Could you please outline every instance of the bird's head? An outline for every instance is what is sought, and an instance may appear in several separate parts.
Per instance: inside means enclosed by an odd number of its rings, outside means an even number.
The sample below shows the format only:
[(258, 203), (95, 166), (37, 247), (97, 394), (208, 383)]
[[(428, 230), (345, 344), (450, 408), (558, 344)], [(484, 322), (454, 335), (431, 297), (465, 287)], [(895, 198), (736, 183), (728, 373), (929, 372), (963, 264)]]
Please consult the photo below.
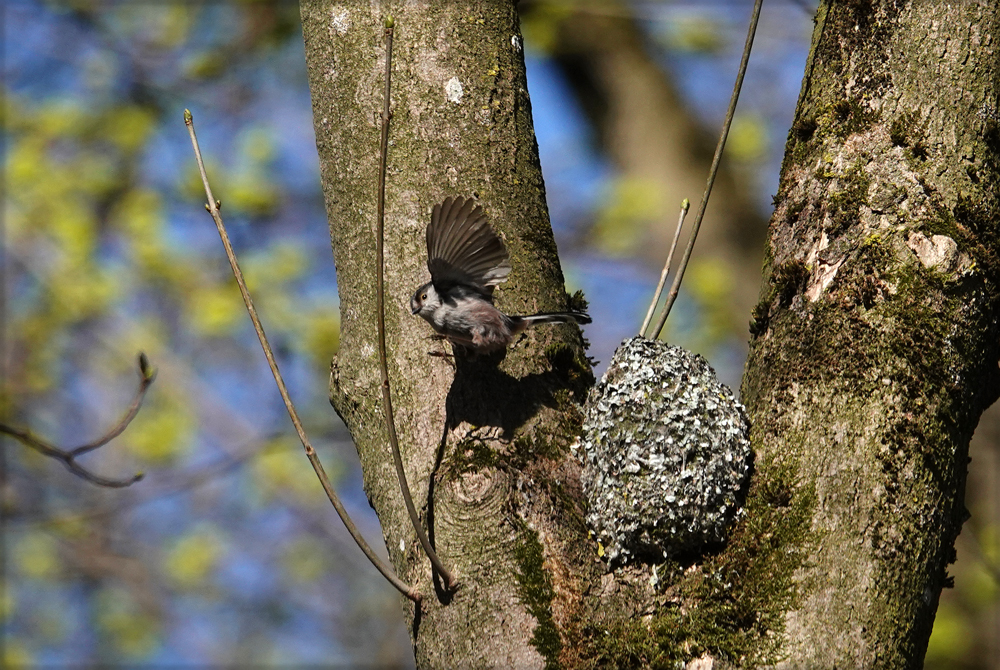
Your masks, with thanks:
[(417, 289), (410, 301), (411, 314), (419, 315), (426, 319), (430, 320), (432, 314), (441, 304), (440, 299), (432, 283), (428, 282)]

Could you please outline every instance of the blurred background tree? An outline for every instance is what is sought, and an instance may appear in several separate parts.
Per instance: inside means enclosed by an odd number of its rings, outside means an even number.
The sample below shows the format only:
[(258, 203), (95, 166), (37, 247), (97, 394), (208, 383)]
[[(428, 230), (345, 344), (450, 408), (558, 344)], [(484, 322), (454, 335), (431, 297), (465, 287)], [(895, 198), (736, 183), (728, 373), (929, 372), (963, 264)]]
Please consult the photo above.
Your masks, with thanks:
[[(319, 180), (297, 4), (290, 2), (125, 2), (9, 0), (3, 5), (4, 193), (0, 319), (0, 420), (30, 427), (63, 446), (86, 442), (113, 425), (135, 389), (134, 355), (143, 349), (160, 371), (143, 410), (124, 436), (83, 460), (106, 476), (148, 475), (128, 490), (99, 490), (17, 443), (4, 441), (2, 497), (4, 587), (0, 599), (3, 659), (8, 666), (217, 664), (410, 666), (413, 662), (395, 593), (363, 559), (330, 509), (293, 437), (207, 214), (180, 114), (186, 106), (194, 112), (213, 182), (257, 303), (309, 431), (347, 505), (374, 546), (382, 548), (377, 520), (367, 507), (354, 447), (326, 400), (327, 365), (338, 344), (337, 294)], [(697, 202), (739, 57), (750, 2), (521, 0), (522, 20), (534, 117), (553, 222), (571, 287), (585, 290), (596, 322), (586, 330), (593, 356), (605, 363), (620, 340), (638, 330), (682, 197)], [(776, 0), (766, 3), (741, 102), (703, 234), (666, 339), (704, 354), (734, 389), (743, 370), (750, 308), (757, 296), (763, 234), (812, 31), (813, 0)], [(998, 668), (1000, 660), (1000, 411), (985, 414), (974, 442), (966, 503), (973, 515), (959, 539), (954, 588), (944, 592), (927, 658), (928, 668)]]

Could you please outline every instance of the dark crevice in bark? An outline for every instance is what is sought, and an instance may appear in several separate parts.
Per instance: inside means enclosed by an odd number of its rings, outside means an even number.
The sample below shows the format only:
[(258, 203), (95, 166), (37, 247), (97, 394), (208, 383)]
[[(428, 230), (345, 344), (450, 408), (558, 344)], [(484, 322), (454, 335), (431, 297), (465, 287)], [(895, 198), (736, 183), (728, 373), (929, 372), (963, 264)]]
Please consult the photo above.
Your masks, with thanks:
[[(445, 420), (443, 432), (439, 447), (436, 451), (434, 465), (428, 478), (428, 486), (426, 502), (426, 510), (429, 539), (433, 546), (437, 549), (435, 536), (434, 513), (434, 494), (440, 468), (447, 445), (448, 431), (449, 422)], [(450, 603), (455, 594), (454, 590), (447, 589), (441, 579), (440, 575), (435, 572), (433, 576), (433, 585), (436, 597), (443, 606)], [(413, 640), (418, 640), (418, 627), (415, 622), (413, 629)]]

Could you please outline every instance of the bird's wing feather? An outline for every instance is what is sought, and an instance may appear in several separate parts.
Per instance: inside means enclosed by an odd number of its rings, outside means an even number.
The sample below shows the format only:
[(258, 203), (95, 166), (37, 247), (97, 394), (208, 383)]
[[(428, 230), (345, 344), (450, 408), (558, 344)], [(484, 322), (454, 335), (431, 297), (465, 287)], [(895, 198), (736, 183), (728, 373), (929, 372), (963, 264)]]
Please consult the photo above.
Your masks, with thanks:
[(491, 295), (494, 287), (505, 280), (511, 269), (508, 254), (501, 240), (492, 229), (482, 208), (469, 199), (447, 197), (442, 203), (435, 205), (426, 233), (428, 265), (432, 280), (436, 287), (458, 284), (472, 286), (487, 296)]

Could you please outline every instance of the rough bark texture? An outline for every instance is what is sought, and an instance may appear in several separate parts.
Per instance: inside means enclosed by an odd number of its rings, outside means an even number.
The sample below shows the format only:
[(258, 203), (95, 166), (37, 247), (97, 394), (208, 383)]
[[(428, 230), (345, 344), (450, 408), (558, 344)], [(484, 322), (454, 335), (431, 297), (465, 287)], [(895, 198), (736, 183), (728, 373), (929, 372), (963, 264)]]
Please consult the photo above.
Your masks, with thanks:
[[(546, 212), (526, 88), (517, 17), (510, 0), (386, 3), (303, 0), (302, 10), (321, 166), (341, 293), (342, 348), (332, 370), (331, 399), (357, 441), (368, 491), (397, 572), (427, 595), (419, 614), (405, 601), (418, 664), (424, 667), (668, 667), (702, 657), (724, 666), (919, 667), (959, 526), (968, 441), (981, 411), (998, 396), (998, 195), (1000, 188), (998, 0), (981, 3), (825, 3), (821, 8), (795, 125), (790, 134), (743, 393), (755, 426), (756, 470), (743, 514), (725, 545), (699, 556), (607, 571), (587, 537), (580, 500), (579, 466), (568, 448), (580, 426), (579, 404), (592, 379), (574, 328), (535, 329), (500, 362), (427, 357), (429, 328), (406, 309), (410, 291), (427, 279), (423, 234), (431, 206), (449, 194), (477, 196), (511, 251), (514, 271), (497, 293), (498, 305), (512, 313), (564, 309), (567, 301)], [(374, 238), (383, 19), (390, 12), (397, 20), (386, 239), (389, 364), (404, 461), (426, 525), (440, 553), (463, 584), (456, 594), (442, 594), (416, 541), (397, 488), (385, 437), (376, 360)]]
[[(476, 196), (511, 253), (513, 272), (496, 293), (498, 307), (513, 314), (566, 310), (567, 297), (548, 218), (527, 92), (518, 16), (510, 0), (386, 3), (303, 0), (302, 12), (317, 140), (341, 298), (341, 348), (331, 370), (331, 400), (355, 437), (363, 467), (366, 492), (380, 519), (393, 565), (402, 579), (416, 585), (425, 596), (422, 612), (403, 600), (420, 667), (542, 667), (556, 662), (565, 650), (560, 639), (575, 618), (585, 573), (600, 566), (582, 525), (578, 503), (578, 465), (567, 448), (580, 428), (579, 402), (593, 380), (576, 326), (535, 327), (500, 361), (429, 357), (429, 350), (446, 351), (445, 345), (431, 341), (429, 325), (408, 313), (411, 292), (428, 279), (424, 233), (433, 204), (450, 195)], [(414, 499), (440, 555), (462, 584), (456, 594), (443, 594), (416, 539), (398, 489), (385, 432), (378, 373), (375, 310), (375, 224), (379, 130), (384, 68), (383, 20), (390, 13), (396, 20), (386, 215), (386, 321), (389, 371), (402, 453)]]
[[(785, 608), (795, 553), (774, 550), (754, 523), (744, 523), (723, 555), (622, 567), (610, 574), (585, 526), (578, 462), (569, 448), (581, 428), (580, 405), (593, 380), (577, 329), (569, 326), (535, 328), (501, 360), (449, 360), (426, 355), (443, 346), (429, 340), (430, 327), (408, 312), (409, 293), (426, 280), (424, 231), (432, 205), (451, 193), (478, 197), (511, 252), (513, 272), (496, 293), (498, 305), (512, 314), (565, 309), (567, 301), (547, 215), (527, 92), (517, 15), (510, 0), (375, 4), (303, 0), (302, 13), (317, 140), (341, 298), (341, 351), (331, 369), (331, 400), (356, 439), (369, 498), (378, 515), (396, 573), (426, 594), (419, 614), (403, 599), (419, 667), (660, 667), (711, 652), (726, 658), (755, 658), (774, 646), (767, 634)], [(376, 355), (374, 238), (377, 161), (383, 66), (382, 24), (388, 12), (396, 18), (392, 124), (387, 195), (387, 328), (390, 375), (404, 461), (417, 503), (438, 552), (462, 583), (456, 594), (444, 594), (416, 540), (398, 490), (385, 435)], [(771, 527), (773, 538), (783, 537), (802, 520), (796, 508)], [(782, 566), (776, 576), (770, 557)], [(767, 507), (761, 517), (774, 520)]]
[(786, 620), (785, 667), (920, 667), (956, 537), (964, 519), (963, 495), (969, 441), (981, 413), (998, 395), (998, 242), (1000, 178), (1000, 56), (999, 2), (885, 2), (825, 2), (821, 5), (795, 122), (789, 138), (770, 236), (761, 303), (754, 309), (753, 340), (742, 391), (755, 427), (752, 442), (758, 454), (757, 489), (776, 481), (791, 482), (789, 504), (804, 503), (811, 517), (809, 530), (795, 538), (807, 557), (794, 574), (798, 592)]

